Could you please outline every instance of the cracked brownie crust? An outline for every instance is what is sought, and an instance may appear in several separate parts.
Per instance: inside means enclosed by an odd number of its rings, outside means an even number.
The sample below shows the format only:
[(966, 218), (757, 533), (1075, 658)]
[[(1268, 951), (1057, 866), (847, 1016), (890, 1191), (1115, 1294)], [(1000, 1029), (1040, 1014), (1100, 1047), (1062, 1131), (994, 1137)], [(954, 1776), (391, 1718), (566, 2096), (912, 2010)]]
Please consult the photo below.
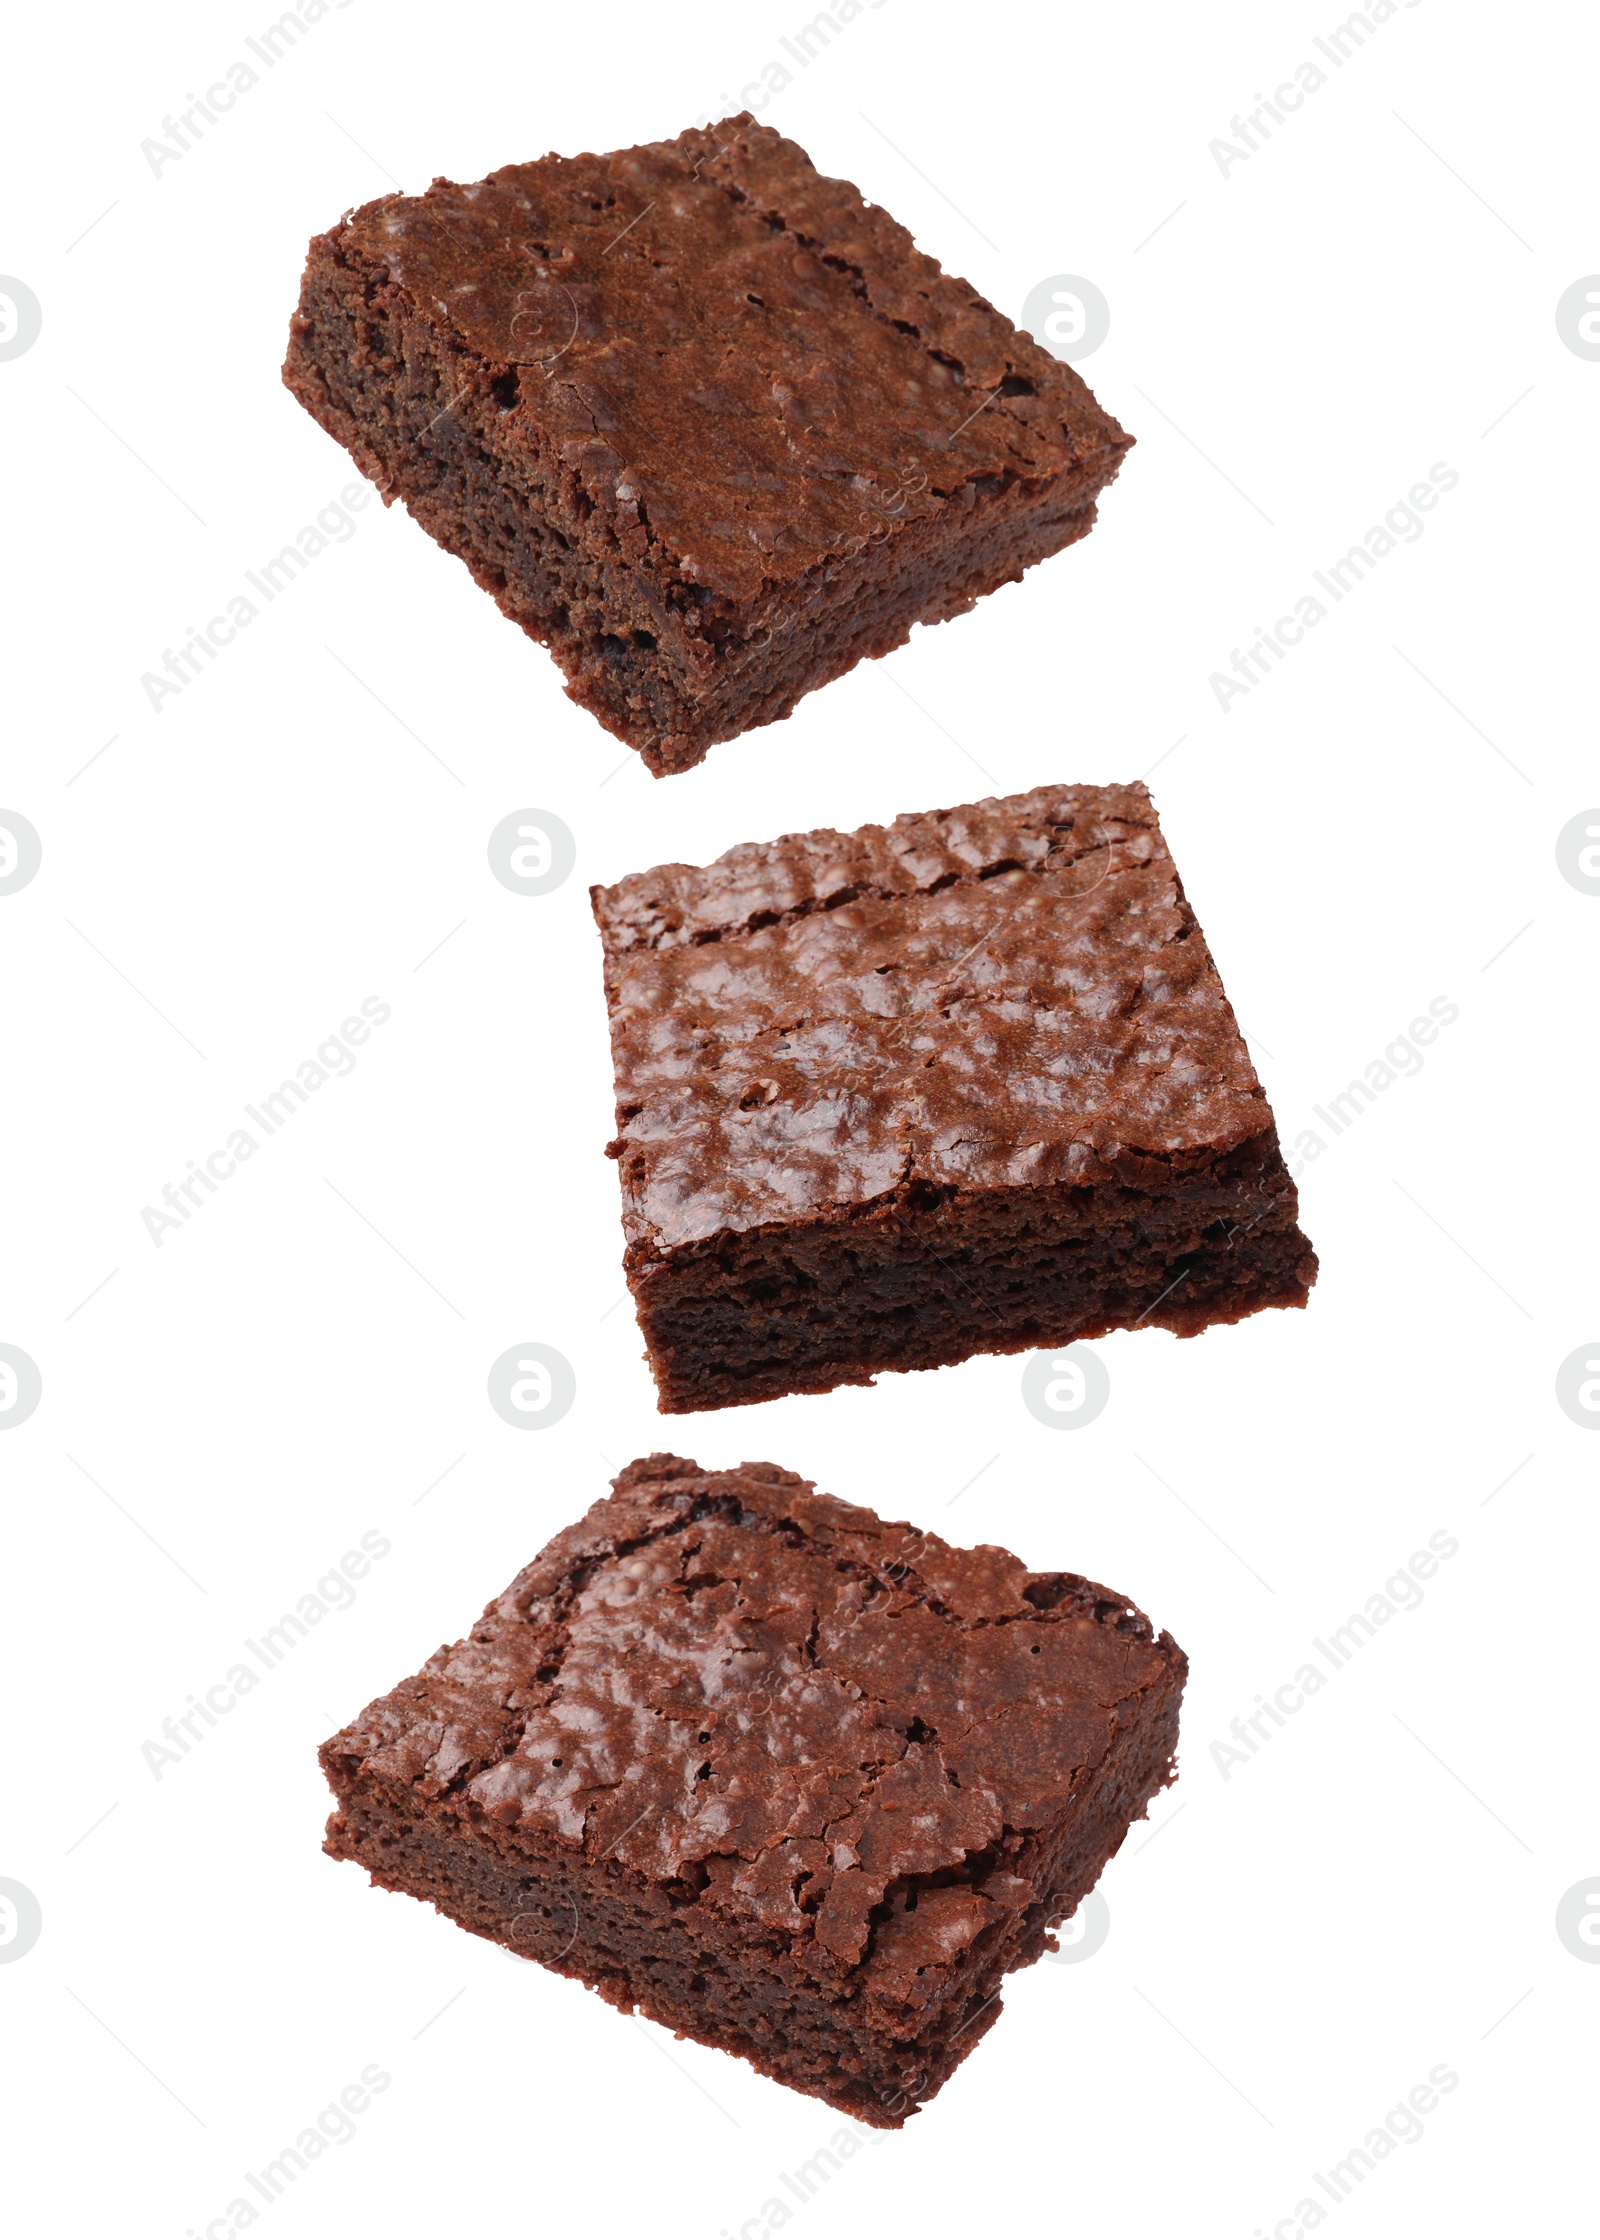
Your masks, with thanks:
[(869, 1381), (875, 1369), (929, 1367), (982, 1351), (1020, 1351), (1151, 1322), (1186, 1335), (1268, 1305), (1303, 1305), (1315, 1271), (1269, 1107), (1143, 786), (1056, 786), (843, 834), (825, 830), (734, 849), (706, 869), (670, 864), (594, 891), (613, 1041), (626, 1270), (667, 1413)]
[(661, 774), (698, 763), (711, 743), (787, 715), (804, 692), (905, 641), (913, 622), (943, 620), (1085, 533), (1130, 441), (1076, 375), (913, 245), (908, 233), (847, 183), (820, 176), (799, 147), (743, 115), (660, 144), (512, 166), (468, 186), (439, 179), (422, 197), (381, 197), (312, 242), (283, 375), (290, 389), (391, 501), (396, 497), (562, 665), (569, 693)]
[(613, 2004), (746, 2058), (760, 2071), (880, 2127), (895, 2128), (934, 2093), (997, 2018), (1003, 1975), (1038, 1958), (1173, 1770), (1184, 1653), (1119, 1596), (1072, 1573), (1034, 1573), (994, 1546), (965, 1550), (824, 1495), (772, 1464), (712, 1473), (659, 1454), (624, 1469), (611, 1496), (550, 1542), (472, 1629), (323, 1746), (321, 1760), (338, 1800), (325, 1849), (365, 1865), (378, 1885), (428, 1899), (464, 1926), (599, 1989)]

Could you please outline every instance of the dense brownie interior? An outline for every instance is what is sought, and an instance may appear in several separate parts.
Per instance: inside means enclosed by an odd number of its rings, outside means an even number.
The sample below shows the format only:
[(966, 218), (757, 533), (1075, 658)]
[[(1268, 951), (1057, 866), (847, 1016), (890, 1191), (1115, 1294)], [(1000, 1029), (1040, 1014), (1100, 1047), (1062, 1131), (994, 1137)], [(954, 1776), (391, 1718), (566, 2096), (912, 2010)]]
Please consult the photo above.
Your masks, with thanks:
[(662, 1413), (684, 1413), (871, 1381), (875, 1372), (938, 1368), (982, 1352), (1005, 1353), (1060, 1346), (1122, 1328), (1152, 1326), (1187, 1336), (1274, 1305), (1301, 1306), (1306, 1298), (1308, 1247), (1297, 1226), (1293, 1191), (1270, 1133), (1222, 1155), (1175, 1164), (1166, 1189), (1061, 1185), (971, 1193), (909, 1184), (851, 1215), (724, 1235), (639, 1264), (633, 1278), (637, 1312), (656, 1376)]
[(964, 1550), (823, 1496), (769, 1464), (716, 1473), (660, 1455), (623, 1472), (614, 1495), (551, 1544), (461, 1641), (324, 1746), (322, 1760), (339, 1799), (326, 1847), (482, 1934), (875, 2125), (896, 2127), (938, 2088), (996, 2019), (1003, 1974), (1038, 1957), (1172, 1769), (1185, 1659), (1122, 1599), (1073, 1574), (1033, 1574), (1001, 1549)]
[(746, 117), (649, 147), (509, 167), (470, 187), (439, 180), (423, 197), (384, 196), (312, 242), (285, 370), (287, 385), (392, 501), (395, 496), (562, 665), (570, 693), (660, 772), (688, 767), (716, 740), (786, 715), (803, 692), (904, 641), (912, 622), (943, 620), (1084, 533), (1129, 441), (1083, 384), (843, 182), (820, 178), (800, 149)]

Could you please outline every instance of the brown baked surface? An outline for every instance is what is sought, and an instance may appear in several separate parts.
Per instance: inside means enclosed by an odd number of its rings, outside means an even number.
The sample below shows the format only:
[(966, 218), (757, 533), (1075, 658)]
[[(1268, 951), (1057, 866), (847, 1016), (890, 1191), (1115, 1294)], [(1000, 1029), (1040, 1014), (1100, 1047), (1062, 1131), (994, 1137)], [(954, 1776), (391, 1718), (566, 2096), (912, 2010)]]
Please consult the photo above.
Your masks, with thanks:
[(713, 741), (786, 715), (805, 691), (904, 641), (913, 622), (943, 619), (1090, 529), (1096, 497), (1131, 442), (1076, 375), (915, 246), (904, 229), (847, 183), (820, 176), (797, 145), (743, 115), (661, 144), (507, 167), (470, 186), (439, 180), (422, 197), (384, 196), (312, 241), (284, 374), (290, 389), (391, 501), (397, 497), (562, 664), (570, 692), (660, 773), (696, 763)]
[(705, 869), (670, 864), (594, 891), (613, 1041), (626, 1264), (666, 1409), (724, 1405), (992, 1351), (1022, 1350), (1148, 1320), (1186, 1333), (1269, 1304), (1301, 1304), (1314, 1271), (1266, 1099), (1143, 786), (1052, 786), (845, 834), (825, 830), (733, 849)]
[(364, 1864), (381, 1886), (428, 1899), (464, 1926), (591, 1984), (614, 2004), (746, 2057), (761, 2071), (878, 2126), (896, 2127), (940, 2086), (998, 2016), (1002, 1976), (1039, 1957), (1171, 1771), (1186, 1659), (1121, 1597), (1072, 1573), (1034, 1573), (1001, 1548), (963, 1549), (825, 1495), (772, 1464), (715, 1472), (660, 1454), (624, 1469), (612, 1495), (552, 1541), (472, 1628), (322, 1747), (322, 1762), (338, 1799), (325, 1848)]

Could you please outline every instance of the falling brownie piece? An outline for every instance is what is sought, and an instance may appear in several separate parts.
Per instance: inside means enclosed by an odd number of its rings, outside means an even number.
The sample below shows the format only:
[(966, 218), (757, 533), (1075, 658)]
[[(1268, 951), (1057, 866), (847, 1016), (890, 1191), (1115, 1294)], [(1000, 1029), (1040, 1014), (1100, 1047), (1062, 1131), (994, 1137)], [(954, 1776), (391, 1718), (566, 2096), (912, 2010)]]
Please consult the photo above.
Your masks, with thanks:
[(876, 1370), (922, 1368), (1156, 1323), (1185, 1336), (1269, 1306), (1303, 1306), (1316, 1269), (1266, 1100), (1143, 786), (1057, 786), (844, 834), (825, 830), (734, 848), (705, 870), (670, 864), (595, 891), (614, 1053), (626, 1268), (664, 1413), (687, 1412), (870, 1381)]
[(639, 2012), (877, 2127), (896, 2128), (942, 2085), (997, 2018), (1002, 1977), (1041, 1956), (1172, 1771), (1186, 1658), (1121, 1597), (1074, 1574), (1034, 1573), (996, 1546), (965, 1550), (824, 1495), (772, 1464), (715, 1472), (663, 1454), (625, 1468), (613, 1494), (553, 1540), (474, 1626), (322, 1747), (321, 1760), (338, 1800), (324, 1847), (386, 1888), (429, 1900), (462, 1926), (589, 1984), (623, 2011)]
[(820, 176), (798, 146), (744, 115), (661, 144), (511, 166), (467, 187), (440, 180), (422, 197), (384, 196), (312, 241), (283, 378), (372, 481), (410, 512), (561, 665), (570, 694), (662, 775), (699, 763), (711, 744), (788, 715), (804, 693), (905, 642), (913, 623), (947, 619), (1085, 533), (1131, 439), (1098, 406), (1082, 379), (914, 246), (907, 232), (847, 183)]

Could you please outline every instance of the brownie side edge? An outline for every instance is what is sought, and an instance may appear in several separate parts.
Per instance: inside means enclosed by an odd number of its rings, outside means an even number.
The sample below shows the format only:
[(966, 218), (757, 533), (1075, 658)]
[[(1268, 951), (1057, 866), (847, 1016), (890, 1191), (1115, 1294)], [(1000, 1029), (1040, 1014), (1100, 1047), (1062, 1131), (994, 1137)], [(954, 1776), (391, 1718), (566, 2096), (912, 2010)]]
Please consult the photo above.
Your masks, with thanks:
[[(963, 1548), (812, 1490), (805, 1479), (767, 1464), (707, 1472), (677, 1456), (656, 1455), (628, 1465), (612, 1494), (553, 1540), (487, 1609), (473, 1633), (323, 1746), (323, 1762), (338, 1798), (325, 1849), (364, 1866), (378, 1885), (429, 1901), (467, 1929), (592, 1985), (612, 2003), (751, 2061), (761, 2072), (881, 2128), (897, 2128), (936, 2092), (998, 2017), (1003, 1976), (1052, 1949), (1051, 1930), (1075, 1910), (1154, 1793), (1172, 1779), (1178, 1708), (1188, 1665), (1181, 1649), (1123, 1597), (1074, 1572), (1033, 1572), (1000, 1547)], [(1019, 1621), (1076, 1659), (1088, 1641), (1103, 1644), (1082, 1672), (1101, 1671), (1084, 1702), (1117, 1703), (1105, 1742), (1055, 1805), (1022, 1805), (1020, 1832), (966, 1860), (966, 1875), (892, 1875), (859, 1960), (800, 1970), (723, 1875), (696, 1890), (584, 1842), (552, 1843), (500, 1818), (462, 1814), (462, 1718), (473, 1706), (490, 1725), (525, 1658), (505, 1637), (530, 1630), (544, 1659), (576, 1589), (603, 1564), (625, 1565), (668, 1533), (710, 1519), (757, 1528), (748, 1557), (760, 1582), (764, 1548), (803, 1545), (836, 1571), (937, 1628), (951, 1655), (1006, 1651), (1004, 1628)], [(964, 1785), (987, 1763), (1026, 1797), (1048, 1774), (1021, 1726), (949, 1738)], [(420, 1704), (413, 1690), (472, 1647), (486, 1660), (455, 1701)], [(890, 1786), (918, 1780), (914, 1716)], [(846, 1626), (846, 1663), (874, 1655)]]
[[(1180, 1673), (1187, 1668), (1180, 1648), (1125, 1597), (1076, 1573), (1031, 1571), (1007, 1550), (991, 1546), (956, 1549), (937, 1536), (814, 1490), (809, 1481), (769, 1463), (711, 1472), (677, 1455), (642, 1457), (618, 1475), (614, 1491), (554, 1538), (485, 1609), (469, 1636), (436, 1652), (418, 1673), (377, 1699), (321, 1747), (320, 1758), (335, 1795), (344, 1798), (367, 1786), (419, 1810), (463, 1813), (467, 1783), (513, 1748), (520, 1713), (556, 1686), (574, 1598), (600, 1565), (629, 1559), (707, 1517), (741, 1516), (761, 1538), (773, 1533), (802, 1543), (844, 1573), (873, 1579), (906, 1606), (938, 1606), (966, 1637), (1007, 1618), (1045, 1624), (1085, 1620)], [(555, 1841), (553, 1848), (581, 1857), (582, 1838)]]

